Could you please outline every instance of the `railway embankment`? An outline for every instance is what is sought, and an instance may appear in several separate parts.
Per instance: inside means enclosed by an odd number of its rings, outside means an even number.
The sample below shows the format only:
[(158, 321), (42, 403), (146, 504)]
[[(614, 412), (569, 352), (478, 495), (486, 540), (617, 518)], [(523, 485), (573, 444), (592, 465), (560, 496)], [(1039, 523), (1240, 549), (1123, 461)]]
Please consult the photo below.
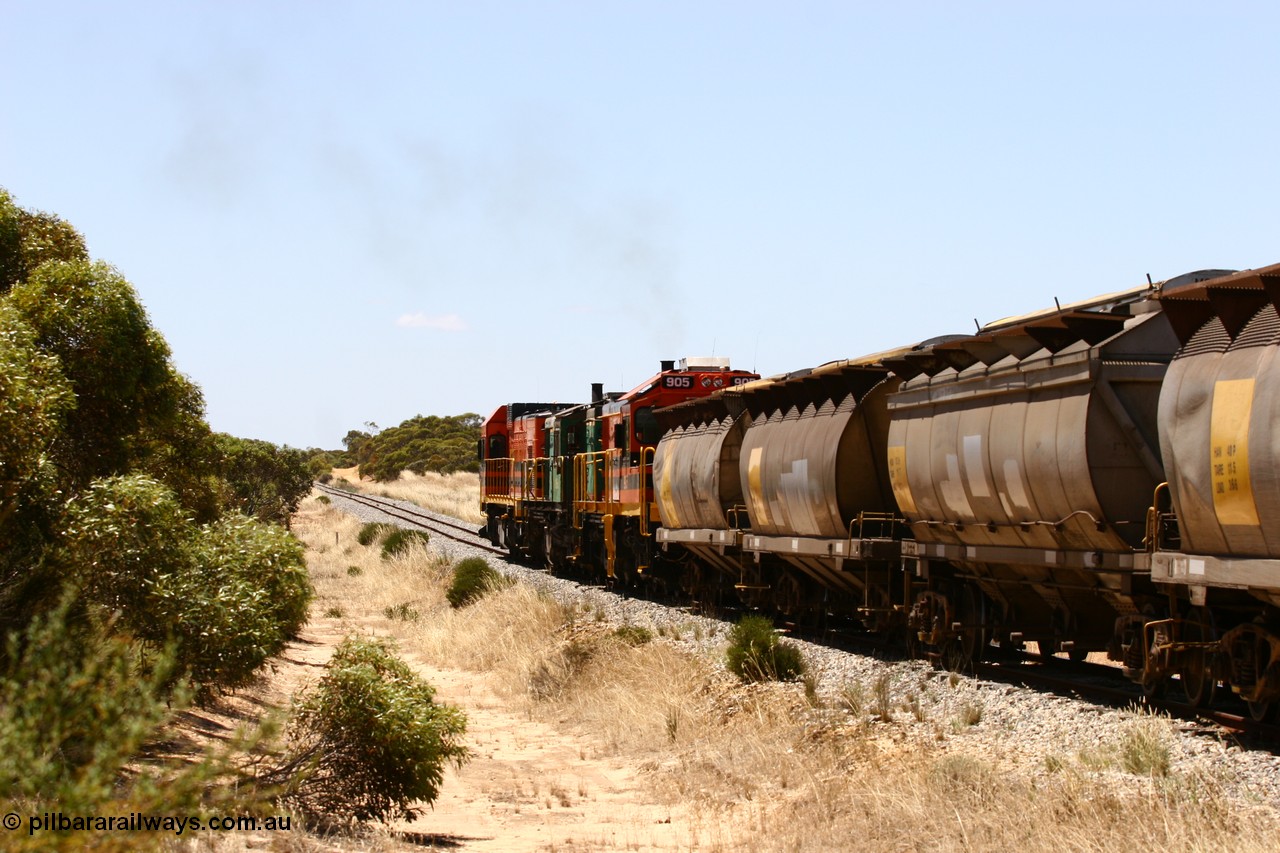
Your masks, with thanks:
[[(622, 596), (505, 562), (472, 544), (437, 537), (419, 558), (437, 569), (371, 562), (357, 573), (313, 566), (325, 619), (374, 620), (428, 666), (483, 675), (485, 702), (496, 702), (524, 721), (576, 744), (578, 759), (600, 755), (627, 769), (625, 802), (665, 808), (670, 833), (642, 831), (632, 811), (624, 832), (606, 822), (585, 835), (562, 829), (559, 849), (609, 849), (639, 844), (640, 849), (737, 848), (831, 849), (832, 840), (857, 838), (861, 849), (899, 849), (904, 844), (940, 849), (1108, 849), (1138, 843), (1172, 849), (1267, 849), (1280, 825), (1280, 757), (1243, 747), (1228, 735), (1206, 736), (1204, 727), (1145, 712), (940, 671), (920, 662), (892, 661), (798, 640), (810, 669), (804, 682), (742, 685), (724, 670), (723, 653), (730, 624), (659, 603)], [(347, 542), (365, 521), (403, 522), (334, 494), (326, 507), (309, 501), (299, 531), (326, 530), (311, 546), (336, 560), (373, 559)], [(464, 615), (437, 600), (442, 567), (478, 555), (521, 583)], [(590, 811), (591, 794), (572, 795), (573, 748), (562, 769), (540, 771), (574, 807)], [(483, 786), (466, 788), (477, 809), (507, 809), (493, 798), (516, 796)], [(617, 640), (619, 630), (653, 639), (637, 647)], [(540, 803), (561, 801), (543, 784)], [(516, 627), (532, 619), (537, 630)]]

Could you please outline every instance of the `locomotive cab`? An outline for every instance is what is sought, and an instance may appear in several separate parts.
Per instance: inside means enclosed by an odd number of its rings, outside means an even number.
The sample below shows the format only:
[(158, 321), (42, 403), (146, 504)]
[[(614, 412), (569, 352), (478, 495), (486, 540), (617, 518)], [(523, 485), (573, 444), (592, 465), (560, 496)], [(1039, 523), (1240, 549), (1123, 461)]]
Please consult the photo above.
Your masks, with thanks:
[(586, 451), (577, 457), (577, 499), (574, 505), (575, 525), (584, 530), (583, 541), (599, 547), (584, 548), (583, 561), (602, 571), (607, 578), (626, 584), (643, 575), (654, 575), (653, 531), (660, 523), (654, 492), (653, 459), (662, 431), (655, 410), (738, 386), (758, 378), (756, 374), (732, 369), (727, 358), (686, 358), (678, 362), (663, 361), (660, 372), (627, 393), (611, 395), (593, 393), (593, 412), (586, 425)]

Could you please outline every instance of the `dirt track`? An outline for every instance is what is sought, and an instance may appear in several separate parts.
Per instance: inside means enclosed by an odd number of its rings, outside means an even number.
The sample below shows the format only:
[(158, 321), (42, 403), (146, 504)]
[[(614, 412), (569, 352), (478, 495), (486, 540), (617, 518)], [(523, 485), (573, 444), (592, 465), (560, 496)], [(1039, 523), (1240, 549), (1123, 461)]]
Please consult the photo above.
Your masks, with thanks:
[[(468, 718), (467, 742), (474, 756), (461, 770), (449, 769), (438, 801), (415, 821), (394, 823), (391, 834), (377, 845), (383, 849), (420, 849), (424, 846), (476, 851), (607, 850), (653, 851), (684, 850), (697, 846), (684, 811), (657, 803), (640, 769), (600, 754), (592, 738), (559, 731), (512, 708), (488, 687), (486, 674), (430, 667), (406, 653), (405, 658), (437, 691), (437, 700), (463, 708)], [(343, 637), (355, 631), (374, 632), (386, 623), (372, 618), (366, 626), (353, 619), (313, 618), (298, 641), (292, 642), (258, 687), (222, 701), (215, 708), (186, 714), (189, 725), (219, 738), (272, 707), (287, 707), (290, 694), (321, 677), (323, 667)], [(246, 836), (245, 849), (271, 845), (273, 838)]]

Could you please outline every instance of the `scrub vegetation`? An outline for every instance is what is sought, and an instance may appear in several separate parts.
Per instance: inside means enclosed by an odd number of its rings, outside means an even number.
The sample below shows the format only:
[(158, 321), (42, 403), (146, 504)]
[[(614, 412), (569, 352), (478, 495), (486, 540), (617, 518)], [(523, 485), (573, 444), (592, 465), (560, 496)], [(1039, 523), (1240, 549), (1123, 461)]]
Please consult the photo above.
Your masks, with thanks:
[(395, 655), (388, 641), (353, 636), (346, 639), (334, 653), (319, 684), (303, 697), (291, 724), (289, 763), (307, 768), (285, 801), (320, 824), (413, 818), (438, 795), (447, 763), (462, 766), (469, 753), (461, 741), (466, 729), (465, 717), (458, 709), (434, 702), (435, 691)]
[(764, 616), (750, 615), (741, 618), (731, 631), (729, 646), (726, 652), (726, 664), (728, 669), (744, 681), (781, 680), (793, 680), (803, 675), (806, 667), (799, 649), (792, 645), (781, 642), (770, 619)]
[[(56, 215), (25, 210), (0, 188), (0, 637), (0, 795), (13, 810), (29, 814), (52, 810), (126, 814), (131, 810), (188, 811), (213, 804), (211, 778), (225, 771), (204, 760), (171, 767), (137, 762), (183, 705), (244, 685), (305, 623), (312, 592), (302, 547), (283, 526), (311, 485), (303, 453), (212, 432), (205, 420), (202, 392), (173, 366), (164, 337), (153, 327), (133, 288), (115, 268), (90, 258), (82, 235)], [(42, 850), (78, 844), (70, 835), (21, 838), (7, 832), (6, 845)], [(154, 837), (95, 839), (100, 848), (133, 849), (156, 841)]]
[(474, 557), (462, 560), (454, 567), (452, 580), (446, 592), (446, 597), (450, 605), (455, 608), (463, 607), (476, 601), (488, 593), (508, 585), (505, 578), (495, 570), (482, 558)]

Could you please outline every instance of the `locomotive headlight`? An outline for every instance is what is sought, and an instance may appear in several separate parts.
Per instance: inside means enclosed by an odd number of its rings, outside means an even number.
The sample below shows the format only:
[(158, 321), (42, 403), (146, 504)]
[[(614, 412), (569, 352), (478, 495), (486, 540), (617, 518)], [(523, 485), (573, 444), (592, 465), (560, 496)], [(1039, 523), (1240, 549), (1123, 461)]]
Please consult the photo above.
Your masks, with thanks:
[(716, 378), (713, 383), (714, 387), (719, 388), (723, 386), (723, 380), (719, 378)]
[(705, 376), (701, 379), (701, 383), (704, 388), (710, 387), (711, 381), (710, 377)]

